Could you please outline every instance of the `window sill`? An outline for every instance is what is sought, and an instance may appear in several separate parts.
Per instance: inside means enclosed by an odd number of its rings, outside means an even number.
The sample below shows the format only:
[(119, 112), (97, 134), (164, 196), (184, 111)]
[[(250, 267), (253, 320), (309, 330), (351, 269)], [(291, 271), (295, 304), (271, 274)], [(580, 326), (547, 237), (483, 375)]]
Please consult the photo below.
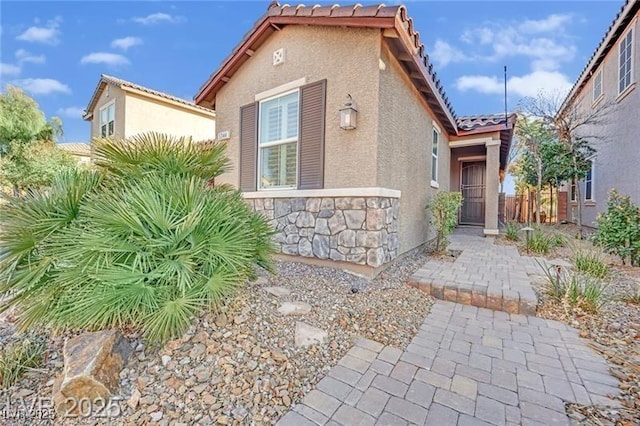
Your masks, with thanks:
[(625, 97), (635, 89), (636, 83), (637, 82), (633, 82), (622, 92), (616, 97), (615, 101), (618, 102), (622, 101)]
[(365, 187), (361, 188), (335, 188), (304, 190), (295, 189), (273, 190), (263, 190), (248, 192), (243, 192), (242, 196), (247, 199), (264, 198), (293, 198), (316, 197), (378, 197), (401, 198), (401, 191), (387, 188), (377, 187)]
[(571, 200), (570, 203), (570, 205), (575, 206), (577, 206), (578, 202), (577, 204), (577, 201)]
[(602, 93), (599, 97), (592, 102), (592, 108), (596, 108), (597, 106), (601, 104), (604, 98), (604, 93)]
[(593, 200), (586, 200), (584, 204), (586, 206), (595, 206), (596, 204), (597, 203)]
[(430, 183), (430, 185), (432, 188), (439, 189), (439, 187), (440, 187), (438, 182), (432, 180)]

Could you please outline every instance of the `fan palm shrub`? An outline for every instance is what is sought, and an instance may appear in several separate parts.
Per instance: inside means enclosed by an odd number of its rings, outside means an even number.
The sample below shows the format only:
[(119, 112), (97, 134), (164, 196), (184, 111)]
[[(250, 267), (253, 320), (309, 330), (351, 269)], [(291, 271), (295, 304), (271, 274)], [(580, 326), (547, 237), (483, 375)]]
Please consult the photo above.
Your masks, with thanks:
[(223, 146), (215, 143), (199, 144), (189, 139), (152, 133), (125, 140), (94, 140), (98, 171), (76, 171), (60, 174), (47, 192), (37, 192), (23, 199), (12, 199), (3, 211), (0, 235), (1, 267), (4, 272), (0, 291), (9, 297), (5, 308), (16, 305), (20, 308), (19, 326), (26, 328), (36, 325), (96, 329), (130, 326), (141, 328), (150, 340), (163, 341), (185, 332), (193, 317), (205, 309), (214, 307), (236, 287), (252, 276), (254, 264), (270, 269), (271, 228), (263, 217), (252, 211), (238, 192), (227, 186), (212, 186), (209, 182), (228, 168)]

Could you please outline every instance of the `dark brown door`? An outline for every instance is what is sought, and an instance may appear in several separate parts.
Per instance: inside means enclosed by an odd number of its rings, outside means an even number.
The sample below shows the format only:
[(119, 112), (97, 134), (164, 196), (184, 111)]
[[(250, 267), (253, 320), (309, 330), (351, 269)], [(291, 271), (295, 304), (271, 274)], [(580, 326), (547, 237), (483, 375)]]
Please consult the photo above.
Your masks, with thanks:
[(485, 162), (463, 162), (461, 170), (461, 191), (463, 198), (463, 202), (460, 214), (460, 224), (484, 225), (485, 221)]

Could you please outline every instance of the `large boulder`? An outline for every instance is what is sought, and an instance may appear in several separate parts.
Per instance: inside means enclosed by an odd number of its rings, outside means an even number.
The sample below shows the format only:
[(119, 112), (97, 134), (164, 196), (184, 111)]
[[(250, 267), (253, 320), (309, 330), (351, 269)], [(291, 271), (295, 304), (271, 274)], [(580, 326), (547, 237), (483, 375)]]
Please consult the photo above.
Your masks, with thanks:
[(131, 351), (131, 345), (123, 338), (118, 330), (107, 330), (98, 332), (86, 333), (67, 340), (64, 346), (64, 371), (56, 380), (53, 387), (53, 399), (58, 413), (78, 414), (78, 410), (86, 410), (88, 407), (81, 407), (80, 401), (92, 401), (95, 408), (103, 406), (107, 403), (110, 397), (116, 395), (119, 391), (119, 375)]

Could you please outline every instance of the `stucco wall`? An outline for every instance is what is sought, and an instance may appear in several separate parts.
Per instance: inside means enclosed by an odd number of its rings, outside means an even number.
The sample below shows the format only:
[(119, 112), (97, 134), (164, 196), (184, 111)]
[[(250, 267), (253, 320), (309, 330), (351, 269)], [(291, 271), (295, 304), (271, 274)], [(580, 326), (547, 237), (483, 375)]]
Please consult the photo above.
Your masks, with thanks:
[[(618, 96), (618, 53), (619, 41), (615, 44), (599, 68), (603, 70), (603, 87), (604, 97), (602, 103), (610, 102), (613, 106), (607, 117), (607, 123), (597, 129), (586, 129), (584, 133), (601, 135), (603, 140), (595, 140), (593, 144), (597, 151), (595, 162), (594, 191), (595, 203), (583, 202), (583, 225), (595, 226), (595, 221), (598, 213), (606, 210), (607, 195), (610, 189), (615, 188), (620, 192), (631, 196), (636, 204), (640, 204), (640, 174), (637, 169), (640, 162), (640, 147), (639, 143), (640, 127), (639, 113), (640, 109), (640, 90), (637, 86), (640, 77), (640, 41), (638, 37), (640, 31), (639, 12), (632, 24), (634, 29), (633, 40), (633, 71), (632, 84), (636, 87), (624, 96)], [(593, 82), (591, 78), (582, 90), (580, 108), (589, 109), (593, 107)], [(581, 182), (580, 187), (581, 197), (584, 201), (585, 187)]]
[[(431, 186), (431, 164), (433, 117), (427, 109), (426, 103), (422, 102), (419, 93), (412, 84), (394, 57), (383, 46), (381, 58), (387, 67), (379, 70), (380, 80), (377, 162), (378, 173), (376, 186), (396, 189), (402, 192), (399, 215), (399, 229), (400, 253), (405, 252), (427, 241), (435, 236), (425, 206), (429, 198), (439, 191)], [(441, 129), (439, 143), (438, 162), (438, 178), (439, 190), (448, 191), (450, 183), (450, 150), (448, 146), (448, 138), (442, 125), (435, 123)]]
[(115, 132), (114, 137), (124, 137), (125, 109), (125, 97), (124, 91), (117, 87), (107, 85), (97, 101), (96, 106), (93, 112), (93, 117), (91, 121), (91, 138), (101, 136), (100, 129), (100, 109), (108, 104), (115, 99)]
[(153, 131), (170, 134), (176, 136), (191, 136), (196, 140), (206, 140), (215, 139), (216, 135), (215, 119), (209, 115), (197, 113), (193, 111), (150, 98), (127, 92), (125, 97), (126, 109), (126, 117), (124, 131), (125, 138), (144, 132)]
[[(239, 186), (239, 107), (255, 102), (255, 95), (301, 78), (306, 78), (307, 83), (327, 78), (325, 137), (325, 159), (324, 188), (363, 187), (374, 186), (376, 181), (376, 148), (378, 113), (378, 64), (380, 45), (380, 30), (343, 28), (292, 25), (275, 32), (233, 76), (230, 80), (217, 94), (216, 102), (217, 126), (218, 131), (230, 130), (231, 137), (228, 141), (228, 153), (234, 169), (220, 177), (220, 181)], [(347, 94), (351, 94), (358, 106), (357, 129), (346, 131), (339, 128), (339, 110), (344, 104)], [(272, 53), (279, 48), (285, 48), (285, 64), (272, 66)]]

